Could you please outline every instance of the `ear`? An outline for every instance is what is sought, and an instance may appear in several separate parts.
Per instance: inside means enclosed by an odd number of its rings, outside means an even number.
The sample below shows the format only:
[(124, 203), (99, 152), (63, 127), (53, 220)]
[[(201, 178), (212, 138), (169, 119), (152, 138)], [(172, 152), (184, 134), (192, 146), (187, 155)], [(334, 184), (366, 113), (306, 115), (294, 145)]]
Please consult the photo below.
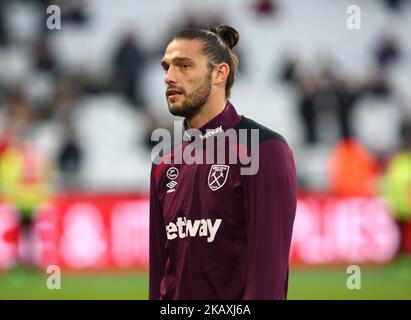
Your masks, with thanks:
[(229, 74), (230, 70), (229, 65), (226, 63), (220, 63), (214, 68), (213, 75), (213, 84), (217, 84), (215, 85), (221, 84), (225, 82)]

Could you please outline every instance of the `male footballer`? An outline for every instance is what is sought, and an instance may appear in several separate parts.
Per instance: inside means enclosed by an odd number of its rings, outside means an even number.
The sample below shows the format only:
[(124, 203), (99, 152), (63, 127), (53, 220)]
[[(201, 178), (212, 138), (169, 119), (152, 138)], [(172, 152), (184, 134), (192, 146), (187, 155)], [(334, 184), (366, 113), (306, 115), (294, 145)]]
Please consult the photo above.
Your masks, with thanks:
[[(207, 29), (188, 29), (178, 32), (168, 44), (161, 62), (165, 72), (166, 97), (170, 113), (184, 118), (184, 129), (189, 138), (173, 146), (169, 153), (161, 156), (169, 161), (156, 161), (152, 167), (150, 193), (150, 274), (149, 299), (287, 299), (289, 253), (296, 207), (296, 173), (292, 152), (282, 136), (239, 114), (228, 99), (236, 74), (238, 59), (232, 50), (239, 40), (239, 33), (230, 26), (218, 26)], [(224, 161), (217, 161), (215, 155), (211, 157), (214, 161), (192, 163), (172, 161), (177, 153), (185, 150), (193, 140), (201, 141), (194, 149), (204, 148), (204, 157), (211, 152), (221, 152), (220, 147), (209, 148), (209, 143), (228, 132), (242, 132), (258, 132), (258, 138), (255, 144), (249, 138), (223, 144)], [(258, 171), (246, 175), (241, 169), (248, 167), (242, 162), (227, 161), (228, 156), (235, 151), (237, 158), (251, 155), (257, 150)], [(194, 137), (190, 136), (195, 128), (200, 133)]]

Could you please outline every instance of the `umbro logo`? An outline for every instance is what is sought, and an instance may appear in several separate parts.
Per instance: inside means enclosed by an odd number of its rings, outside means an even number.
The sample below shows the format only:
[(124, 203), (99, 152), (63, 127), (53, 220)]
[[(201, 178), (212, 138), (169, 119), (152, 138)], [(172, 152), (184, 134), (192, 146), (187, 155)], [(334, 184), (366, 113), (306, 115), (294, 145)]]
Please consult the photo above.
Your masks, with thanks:
[(177, 184), (177, 182), (173, 181), (172, 181), (168, 183), (167, 182), (166, 186), (171, 189), (175, 187)]
[(176, 167), (172, 167), (168, 169), (166, 173), (167, 178), (170, 180), (166, 185), (168, 188), (167, 193), (170, 193), (175, 191), (175, 187), (176, 187), (178, 183), (174, 180), (178, 177), (179, 172), (177, 168)]

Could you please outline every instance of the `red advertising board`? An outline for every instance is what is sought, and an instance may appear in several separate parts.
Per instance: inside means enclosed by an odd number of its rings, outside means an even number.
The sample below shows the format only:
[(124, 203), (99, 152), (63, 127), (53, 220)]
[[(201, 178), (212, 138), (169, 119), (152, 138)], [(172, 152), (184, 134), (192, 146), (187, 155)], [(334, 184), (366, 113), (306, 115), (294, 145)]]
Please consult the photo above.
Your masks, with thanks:
[[(148, 268), (148, 250), (149, 204), (147, 196), (129, 195), (114, 195), (100, 194), (92, 195), (72, 194), (59, 196), (51, 203), (44, 206), (37, 215), (32, 249), (37, 261), (44, 266), (56, 264), (64, 268), (75, 269)], [(304, 195), (299, 198), (291, 251), (291, 263), (306, 264), (373, 263), (384, 263), (393, 259), (399, 244), (399, 231), (384, 201), (374, 198), (337, 198), (314, 195)], [(18, 252), (17, 237), (18, 219), (13, 209), (3, 202), (0, 206), (0, 269), (12, 265)]]
[(354, 197), (342, 198), (307, 196), (299, 199), (297, 209), (291, 252), (291, 261), (306, 264), (368, 263), (382, 263), (390, 261), (395, 255), (399, 245), (400, 237), (398, 228), (391, 215), (388, 207), (383, 200), (375, 198), (358, 198)]

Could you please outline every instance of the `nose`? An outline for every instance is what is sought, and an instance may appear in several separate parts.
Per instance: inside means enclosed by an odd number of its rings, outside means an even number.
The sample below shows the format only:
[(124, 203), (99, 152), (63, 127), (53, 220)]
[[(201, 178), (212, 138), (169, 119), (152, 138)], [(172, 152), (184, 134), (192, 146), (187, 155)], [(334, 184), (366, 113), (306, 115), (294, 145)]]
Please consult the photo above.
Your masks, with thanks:
[(170, 66), (166, 72), (164, 79), (164, 80), (167, 85), (174, 84), (177, 82), (176, 75), (176, 73), (173, 67), (174, 66)]

